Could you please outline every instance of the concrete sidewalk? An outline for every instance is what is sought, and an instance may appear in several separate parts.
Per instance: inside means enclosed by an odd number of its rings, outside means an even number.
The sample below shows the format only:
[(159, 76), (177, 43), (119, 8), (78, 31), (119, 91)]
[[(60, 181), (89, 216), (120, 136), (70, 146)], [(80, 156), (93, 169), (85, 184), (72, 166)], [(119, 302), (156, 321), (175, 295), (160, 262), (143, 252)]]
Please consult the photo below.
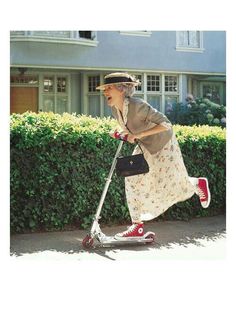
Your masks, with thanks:
[[(62, 232), (37, 233), (12, 235), (10, 253), (12, 258), (50, 260), (117, 260), (185, 260), (223, 260), (226, 256), (226, 218), (224, 214), (219, 216), (193, 219), (188, 222), (182, 221), (147, 222), (145, 226), (145, 231), (154, 231), (156, 235), (155, 243), (146, 245), (103, 248), (95, 248), (86, 252), (82, 247), (81, 242), (88, 232), (83, 230), (78, 230)], [(107, 235), (111, 236), (118, 232), (125, 230), (127, 226), (102, 227), (103, 232)]]

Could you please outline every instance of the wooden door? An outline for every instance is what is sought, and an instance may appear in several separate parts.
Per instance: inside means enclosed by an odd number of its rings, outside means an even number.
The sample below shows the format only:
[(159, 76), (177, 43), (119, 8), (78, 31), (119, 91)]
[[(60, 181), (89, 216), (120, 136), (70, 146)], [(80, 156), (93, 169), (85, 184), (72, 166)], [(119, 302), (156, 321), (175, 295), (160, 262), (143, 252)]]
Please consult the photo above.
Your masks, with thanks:
[(10, 113), (23, 113), (27, 111), (36, 112), (38, 112), (38, 88), (36, 87), (11, 87), (10, 96)]

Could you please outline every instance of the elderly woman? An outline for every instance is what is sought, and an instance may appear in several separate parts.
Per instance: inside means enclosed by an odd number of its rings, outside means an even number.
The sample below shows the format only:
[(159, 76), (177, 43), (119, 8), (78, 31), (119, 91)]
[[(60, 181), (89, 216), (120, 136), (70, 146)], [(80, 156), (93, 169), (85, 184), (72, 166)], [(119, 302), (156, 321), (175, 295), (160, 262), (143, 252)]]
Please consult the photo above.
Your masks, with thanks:
[[(144, 222), (155, 218), (164, 212), (170, 207), (176, 203), (187, 200), (194, 195), (194, 193), (198, 194), (202, 207), (207, 208), (210, 202), (210, 193), (208, 185), (208, 180), (205, 178), (190, 178), (185, 167), (179, 146), (170, 122), (166, 116), (152, 107), (150, 104), (139, 98), (131, 97), (135, 92), (135, 87), (140, 83), (134, 77), (126, 73), (117, 72), (105, 76), (105, 83), (96, 88), (102, 90), (109, 106), (111, 107), (113, 115), (117, 120), (121, 128), (120, 132), (115, 131), (110, 134), (114, 138), (126, 136), (128, 142), (135, 143), (137, 139), (141, 145), (145, 158), (149, 165), (149, 173), (142, 174), (125, 178), (125, 185), (126, 197), (132, 221), (132, 225), (125, 231), (116, 235), (116, 239), (124, 240), (129, 237), (143, 236), (144, 232)], [(140, 148), (136, 145), (133, 154), (137, 154), (141, 152)]]

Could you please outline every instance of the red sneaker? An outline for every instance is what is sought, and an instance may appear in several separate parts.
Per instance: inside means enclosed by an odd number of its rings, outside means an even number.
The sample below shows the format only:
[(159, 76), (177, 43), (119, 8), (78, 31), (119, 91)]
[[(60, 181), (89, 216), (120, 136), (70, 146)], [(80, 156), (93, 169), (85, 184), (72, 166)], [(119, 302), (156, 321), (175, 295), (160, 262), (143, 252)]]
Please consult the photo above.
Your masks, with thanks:
[(207, 208), (209, 206), (211, 199), (210, 191), (208, 185), (208, 180), (205, 178), (198, 178), (198, 183), (197, 187), (198, 193), (202, 207), (205, 208)]
[(144, 233), (144, 227), (143, 223), (134, 223), (125, 231), (121, 233), (116, 234), (115, 237), (117, 239), (124, 239), (131, 238), (142, 237)]

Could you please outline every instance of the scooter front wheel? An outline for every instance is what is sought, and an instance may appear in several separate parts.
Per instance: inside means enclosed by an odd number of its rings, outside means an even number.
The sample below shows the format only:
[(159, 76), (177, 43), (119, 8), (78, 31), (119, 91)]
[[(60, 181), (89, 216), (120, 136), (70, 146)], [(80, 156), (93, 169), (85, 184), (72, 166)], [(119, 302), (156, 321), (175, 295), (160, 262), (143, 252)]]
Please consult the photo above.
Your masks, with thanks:
[(145, 244), (150, 244), (154, 242), (155, 238), (155, 234), (151, 233), (149, 234), (145, 237), (145, 239), (149, 239), (152, 240), (148, 242)]
[(88, 234), (89, 235), (85, 235), (87, 236), (83, 239), (82, 244), (84, 248), (88, 249), (92, 247), (94, 242), (93, 238)]

